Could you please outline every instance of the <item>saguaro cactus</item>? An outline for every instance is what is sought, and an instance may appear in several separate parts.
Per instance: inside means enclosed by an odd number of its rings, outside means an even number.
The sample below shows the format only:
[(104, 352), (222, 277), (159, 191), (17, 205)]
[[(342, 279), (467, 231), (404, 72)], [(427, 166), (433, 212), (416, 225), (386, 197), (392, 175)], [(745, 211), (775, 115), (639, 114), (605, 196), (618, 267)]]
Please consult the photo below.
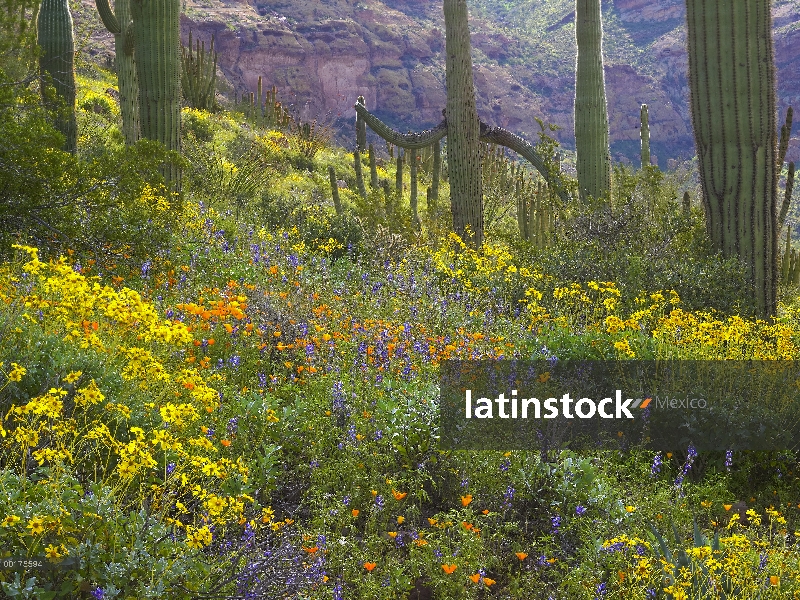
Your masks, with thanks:
[(777, 223), (777, 153), (775, 81), (770, 3), (763, 0), (687, 0), (687, 37), (692, 119), (708, 230), (713, 246), (727, 257), (735, 256), (748, 266), (754, 286), (754, 299), (760, 316), (767, 317), (776, 314), (778, 232)]
[(576, 0), (576, 11), (575, 15), (577, 47), (575, 104), (575, 133), (577, 160), (576, 166), (580, 197), (585, 200), (589, 197), (599, 198), (610, 192), (611, 180), (611, 164), (609, 146), (608, 122), (603, 69), (602, 46), (602, 25), (600, 0)]
[(444, 15), (446, 34), (446, 73), (447, 95), (446, 112), (448, 141), (447, 148), (451, 203), (454, 230), (465, 242), (474, 247), (480, 247), (483, 242), (484, 217), (483, 210), (480, 156), (480, 122), (477, 112), (474, 90), (467, 5), (466, 0), (444, 0)]
[(650, 138), (649, 121), (648, 108), (647, 104), (642, 104), (640, 114), (640, 121), (641, 155), (642, 167), (650, 165)]
[[(39, 62), (44, 104), (56, 111), (55, 126), (65, 137), (64, 150), (74, 153), (77, 151), (77, 125), (75, 112), (76, 92), (74, 65), (74, 46), (73, 23), (67, 0), (43, 0), (37, 19), (38, 40), (43, 52)], [(48, 92), (55, 88), (55, 98)]]
[[(170, 150), (180, 151), (181, 88), (180, 81), (180, 39), (179, 32), (180, 0), (131, 0), (136, 48), (136, 67), (139, 86), (140, 124), (142, 137), (161, 142)], [(179, 186), (179, 173), (175, 164), (166, 167), (165, 178)]]
[(116, 12), (112, 11), (108, 0), (95, 0), (98, 12), (107, 30), (115, 36), (115, 50), (122, 123), (122, 132), (127, 146), (135, 143), (139, 138), (140, 133), (139, 118), (139, 96), (138, 81), (135, 63), (135, 43), (131, 11), (130, 0), (115, 0), (114, 7)]
[[(788, 148), (788, 144), (791, 134), (793, 115), (793, 110), (791, 106), (787, 110), (785, 122), (781, 128), (781, 132), (778, 152), (777, 171), (779, 177)], [(788, 166), (788, 171), (785, 186), (784, 198), (778, 219), (778, 230), (782, 229), (790, 206), (794, 183), (795, 173), (795, 162), (790, 162)]]

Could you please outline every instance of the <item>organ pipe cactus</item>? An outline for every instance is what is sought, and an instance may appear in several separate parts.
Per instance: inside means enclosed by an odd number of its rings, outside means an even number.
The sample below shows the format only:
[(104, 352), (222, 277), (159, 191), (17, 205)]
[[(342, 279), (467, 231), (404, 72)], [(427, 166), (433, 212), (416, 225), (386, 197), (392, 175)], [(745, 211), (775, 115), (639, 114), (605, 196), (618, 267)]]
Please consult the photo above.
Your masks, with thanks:
[(698, 157), (707, 228), (713, 247), (727, 257), (738, 257), (747, 267), (754, 286), (753, 295), (758, 314), (765, 318), (776, 314), (778, 233), (777, 196), (777, 149), (775, 83), (770, 3), (759, 0), (687, 0), (687, 37), (692, 119)]
[(139, 118), (139, 92), (138, 81), (135, 63), (135, 44), (130, 2), (132, 0), (115, 0), (113, 12), (108, 0), (95, 0), (99, 15), (107, 30), (115, 36), (115, 52), (123, 136), (127, 145), (135, 143), (139, 138), (140, 133)]
[[(180, 0), (131, 0), (134, 36), (136, 41), (136, 69), (139, 87), (140, 125), (142, 137), (160, 142), (169, 150), (180, 151), (181, 88), (180, 73)], [(164, 173), (167, 180), (179, 188), (179, 172), (176, 164), (169, 164)]]
[[(54, 125), (65, 137), (64, 150), (73, 153), (77, 152), (77, 124), (75, 112), (76, 92), (74, 65), (74, 44), (73, 23), (67, 0), (43, 0), (37, 19), (37, 33), (42, 52), (39, 62), (42, 94), (45, 105), (54, 110), (56, 115)], [(55, 97), (51, 94), (54, 89)]]
[(189, 106), (193, 108), (202, 109), (210, 111), (214, 108), (216, 87), (217, 61), (217, 54), (214, 50), (214, 37), (211, 38), (210, 49), (206, 52), (205, 43), (197, 39), (195, 50), (192, 46), (192, 33), (190, 32), (187, 47), (181, 46), (181, 67), (181, 79), (183, 96)]
[(640, 123), (641, 155), (642, 167), (650, 164), (650, 137), (649, 122), (648, 107), (646, 104), (642, 104), (640, 114)]
[(575, 104), (574, 109), (576, 150), (577, 158), (576, 166), (580, 198), (585, 201), (588, 197), (598, 198), (606, 196), (610, 192), (611, 180), (611, 163), (609, 147), (608, 121), (604, 80), (602, 49), (602, 24), (600, 0), (576, 0), (576, 28), (577, 50)]

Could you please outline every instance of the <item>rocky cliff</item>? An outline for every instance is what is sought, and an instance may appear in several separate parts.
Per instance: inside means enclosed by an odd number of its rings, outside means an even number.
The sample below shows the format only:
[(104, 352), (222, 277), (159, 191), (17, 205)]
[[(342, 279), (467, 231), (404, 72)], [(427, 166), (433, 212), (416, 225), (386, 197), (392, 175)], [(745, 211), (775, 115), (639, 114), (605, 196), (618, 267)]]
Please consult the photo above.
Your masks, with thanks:
[[(183, 33), (207, 40), (215, 36), (221, 74), (229, 86), (221, 91), (229, 97), (256, 90), (258, 77), (278, 89), (279, 97), (304, 119), (319, 117), (352, 119), (355, 97), (364, 95), (369, 108), (401, 130), (424, 128), (438, 122), (445, 104), (442, 0), (184, 0)], [(474, 0), (470, 3), (477, 106), (484, 122), (504, 126), (535, 141), (540, 118), (561, 128), (555, 135), (566, 148), (573, 148), (574, 40), (572, 4), (566, 0), (520, 0), (510, 12), (502, 0)], [(615, 0), (604, 3), (606, 84), (613, 158), (638, 163), (640, 103), (649, 104), (653, 153), (663, 168), (669, 159), (690, 156), (694, 150), (688, 105), (683, 0)], [(789, 103), (800, 109), (800, 0), (779, 0), (773, 3), (780, 117)], [(93, 13), (93, 0), (81, 0), (87, 8), (83, 18), (97, 47), (110, 49), (110, 41)], [(797, 125), (789, 157), (800, 160)]]

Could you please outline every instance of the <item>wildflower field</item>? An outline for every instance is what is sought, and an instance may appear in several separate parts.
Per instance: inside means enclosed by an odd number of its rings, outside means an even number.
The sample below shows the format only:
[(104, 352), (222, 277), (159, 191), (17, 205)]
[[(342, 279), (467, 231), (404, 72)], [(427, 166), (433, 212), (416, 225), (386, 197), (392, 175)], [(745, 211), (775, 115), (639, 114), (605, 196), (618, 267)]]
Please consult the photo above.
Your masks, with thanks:
[[(561, 207), (557, 230), (544, 248), (520, 240), (512, 213), (500, 218), (479, 252), (449, 233), (445, 181), (440, 206), (422, 206), (422, 229), (413, 228), (407, 194), (388, 207), (380, 188), (363, 199), (355, 193), (352, 155), (328, 142), (310, 151), (292, 131), (260, 130), (238, 112), (184, 110), (184, 193), (177, 198), (158, 182), (159, 151), (143, 143), (123, 151), (112, 101), (108, 112), (93, 110), (92, 94), (101, 95), (109, 74), (96, 69), (81, 86), (79, 158), (54, 165), (55, 149), (29, 168), (55, 195), (85, 180), (85, 202), (58, 227), (73, 232), (66, 241), (34, 226), (4, 238), (0, 301), (0, 559), (45, 559), (41, 566), (0, 568), (2, 591), (10, 598), (283, 598), (340, 600), (437, 599), (739, 600), (800, 597), (800, 496), (796, 453), (719, 453), (626, 451), (443, 451), (438, 444), (438, 372), (446, 359), (674, 359), (795, 360), (800, 354), (800, 309), (796, 288), (786, 285), (778, 318), (768, 323), (750, 318), (741, 268), (709, 253), (700, 208), (683, 213), (674, 174), (618, 169), (611, 207)], [(328, 183), (329, 165), (342, 177), (343, 215), (335, 214)], [(394, 166), (385, 158), (377, 176), (394, 179)], [(30, 145), (47, 148), (44, 134)]]

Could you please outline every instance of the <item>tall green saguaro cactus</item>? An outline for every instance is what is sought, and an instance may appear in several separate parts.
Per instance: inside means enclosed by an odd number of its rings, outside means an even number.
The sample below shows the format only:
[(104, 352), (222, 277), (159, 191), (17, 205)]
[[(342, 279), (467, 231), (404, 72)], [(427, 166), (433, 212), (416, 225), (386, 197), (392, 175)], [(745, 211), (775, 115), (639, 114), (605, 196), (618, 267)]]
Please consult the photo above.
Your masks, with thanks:
[(749, 269), (754, 286), (754, 299), (760, 316), (767, 317), (776, 314), (778, 233), (777, 222), (777, 151), (775, 81), (770, 3), (764, 0), (687, 0), (687, 37), (692, 119), (708, 230), (713, 246), (727, 257), (738, 257)]
[[(139, 86), (140, 122), (142, 137), (161, 142), (170, 150), (180, 151), (181, 90), (180, 41), (180, 0), (131, 0), (136, 48), (136, 68)], [(179, 172), (176, 165), (169, 165), (165, 172), (166, 179), (179, 188)]]
[(575, 133), (577, 160), (576, 166), (580, 198), (586, 200), (589, 196), (599, 198), (610, 192), (611, 182), (611, 164), (609, 146), (608, 121), (604, 79), (602, 49), (602, 24), (600, 0), (576, 0), (576, 11), (575, 15), (577, 47), (575, 104)]
[(480, 247), (483, 242), (484, 216), (483, 212), (480, 145), (480, 121), (477, 113), (474, 89), (467, 7), (466, 0), (444, 0), (444, 15), (446, 34), (446, 72), (447, 100), (446, 104), (448, 176), (450, 187), (451, 206), (454, 230), (469, 246)]
[(140, 133), (139, 118), (139, 89), (135, 63), (135, 45), (130, 0), (115, 0), (113, 12), (108, 0), (95, 0), (99, 15), (107, 30), (115, 36), (115, 51), (122, 122), (122, 133), (127, 145), (134, 144), (139, 138)]
[[(56, 111), (55, 126), (65, 137), (64, 150), (73, 153), (77, 152), (77, 125), (75, 112), (76, 92), (74, 65), (74, 44), (73, 23), (67, 0), (43, 0), (37, 19), (37, 31), (39, 44), (43, 50), (39, 61), (42, 93), (45, 104)], [(55, 98), (48, 92), (55, 88)]]
[(650, 165), (650, 138), (649, 121), (648, 108), (647, 104), (642, 104), (640, 112), (640, 121), (641, 155), (642, 167)]

